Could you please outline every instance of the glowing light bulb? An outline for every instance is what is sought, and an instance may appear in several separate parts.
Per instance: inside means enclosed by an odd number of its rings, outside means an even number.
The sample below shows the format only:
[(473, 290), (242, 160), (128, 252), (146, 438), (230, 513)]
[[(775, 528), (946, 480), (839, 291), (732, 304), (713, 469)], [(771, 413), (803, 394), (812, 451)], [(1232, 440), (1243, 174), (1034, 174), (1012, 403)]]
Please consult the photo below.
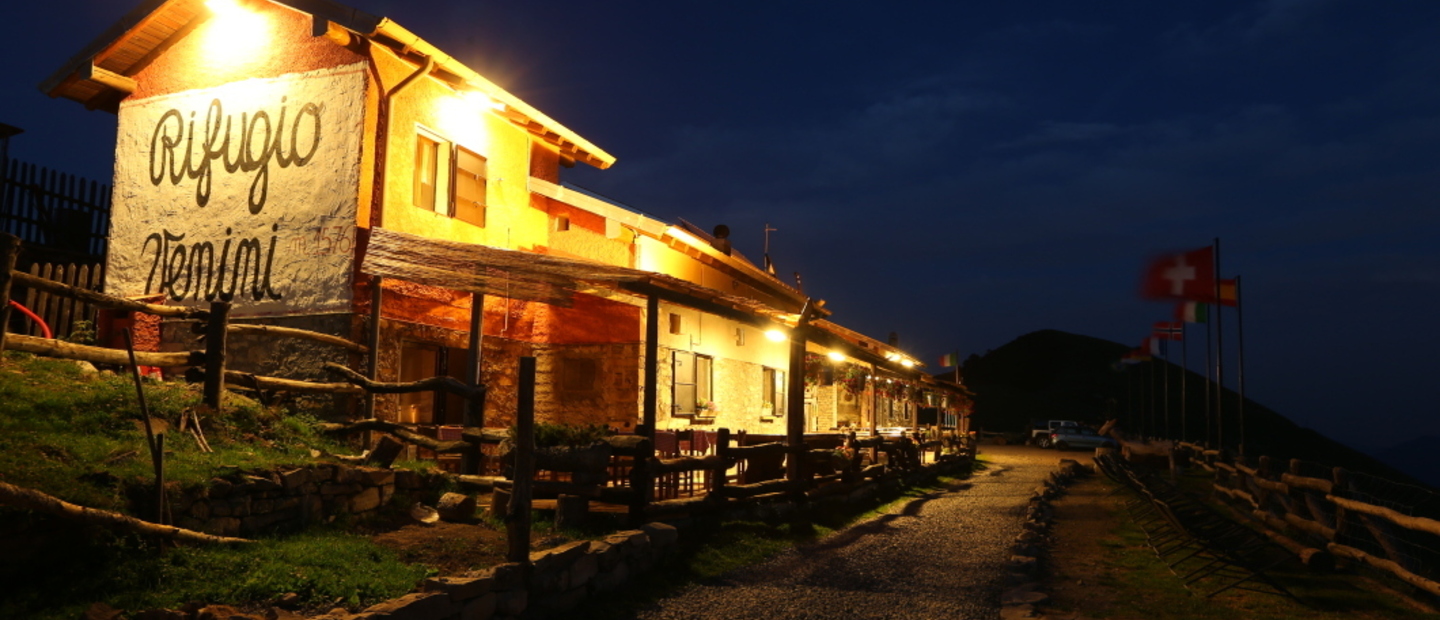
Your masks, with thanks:
[(786, 335), (778, 330), (773, 329), (765, 331), (766, 338), (773, 342), (784, 342), (786, 339)]
[(830, 360), (834, 362), (841, 362), (845, 360), (845, 355), (835, 351), (831, 351), (826, 354)]

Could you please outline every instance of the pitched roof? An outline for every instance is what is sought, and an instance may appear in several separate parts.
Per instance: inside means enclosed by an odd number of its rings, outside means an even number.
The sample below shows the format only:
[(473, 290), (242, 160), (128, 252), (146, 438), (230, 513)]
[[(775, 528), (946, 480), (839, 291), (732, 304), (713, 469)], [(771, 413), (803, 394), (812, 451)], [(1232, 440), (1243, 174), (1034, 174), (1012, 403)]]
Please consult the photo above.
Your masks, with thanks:
[[(120, 101), (134, 90), (134, 77), (159, 55), (213, 14), (202, 0), (144, 0), (39, 85), (47, 95), (75, 100), (93, 109), (117, 110)], [(413, 60), (434, 59), (436, 78), (446, 79), (456, 86), (479, 91), (505, 107), (495, 113), (553, 146), (563, 155), (602, 169), (614, 164), (614, 157), (388, 18), (377, 17), (329, 0), (266, 0), (315, 16), (318, 31), (332, 24)]]

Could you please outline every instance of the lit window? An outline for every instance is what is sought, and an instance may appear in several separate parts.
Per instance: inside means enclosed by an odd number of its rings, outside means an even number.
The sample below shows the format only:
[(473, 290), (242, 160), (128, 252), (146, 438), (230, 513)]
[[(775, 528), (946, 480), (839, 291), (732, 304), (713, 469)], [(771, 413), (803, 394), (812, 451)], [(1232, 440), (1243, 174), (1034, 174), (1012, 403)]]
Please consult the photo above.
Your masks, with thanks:
[(417, 128), (413, 199), (414, 206), (482, 227), (486, 225), (487, 185), (487, 160), (479, 154), (454, 144), (423, 128)]
[(786, 393), (785, 372), (780, 370), (768, 367), (762, 367), (762, 406), (764, 415), (785, 416), (787, 402)]
[[(400, 363), (400, 382), (411, 382), (438, 376), (448, 376), (460, 379), (466, 367), (467, 354), (464, 349), (450, 348), (435, 344), (405, 341), (402, 345)], [(460, 424), (463, 419), (466, 402), (464, 398), (441, 391), (424, 391), (399, 394), (400, 408), (398, 423), (427, 425), (434, 424)]]
[(455, 218), (482, 227), (486, 225), (486, 171), (487, 162), (485, 158), (466, 149), (457, 147), (456, 151), (455, 180)]
[(451, 145), (438, 137), (423, 130), (416, 135), (416, 148), (413, 204), (417, 207), (447, 215), (449, 214), (448, 187), (444, 186), (447, 180)]
[(713, 408), (709, 405), (713, 399), (712, 383), (713, 361), (711, 357), (704, 355), (699, 355), (686, 351), (674, 351), (672, 361), (672, 410), (677, 415), (690, 415), (707, 413)]

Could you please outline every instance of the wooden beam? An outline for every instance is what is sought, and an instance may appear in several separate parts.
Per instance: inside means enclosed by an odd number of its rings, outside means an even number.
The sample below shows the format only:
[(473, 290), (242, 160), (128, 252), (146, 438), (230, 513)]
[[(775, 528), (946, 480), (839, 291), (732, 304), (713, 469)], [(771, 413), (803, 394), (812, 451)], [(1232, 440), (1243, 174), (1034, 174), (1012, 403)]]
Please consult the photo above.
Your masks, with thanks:
[(1440, 535), (1440, 521), (1422, 517), (1415, 517), (1403, 514), (1391, 509), (1333, 495), (1327, 495), (1326, 499), (1344, 509), (1367, 515), (1374, 516), (1386, 519), (1395, 524), (1408, 529), (1436, 535)]
[(207, 311), (179, 306), (169, 306), (140, 302), (104, 294), (64, 284), (22, 272), (17, 271), (12, 273), (13, 281), (19, 285), (75, 299), (102, 307), (134, 312), (141, 312), (169, 318), (205, 319), (208, 315)]
[(1333, 491), (1333, 482), (1325, 479), (1302, 476), (1288, 473), (1281, 474), (1281, 482), (1292, 488), (1311, 490), (1322, 493), (1329, 494)]
[(347, 383), (325, 383), (304, 381), (256, 375), (234, 370), (226, 370), (224, 374), (226, 385), (247, 389), (257, 389), (283, 391), (295, 393), (333, 393), (364, 394), (365, 390), (362, 387)]
[[(90, 346), (13, 333), (7, 335), (6, 344), (7, 349), (27, 352), (45, 356), (87, 361), (94, 363), (125, 366), (130, 363), (127, 353), (121, 350)], [(138, 351), (134, 354), (139, 364), (147, 366), (170, 367), (197, 365), (203, 363), (203, 351), (162, 353)]]
[(83, 79), (92, 81), (128, 95), (138, 89), (138, 83), (132, 78), (104, 69), (93, 64), (89, 64), (82, 68), (79, 76)]
[(363, 354), (369, 352), (368, 347), (340, 337), (308, 330), (270, 325), (244, 324), (232, 323), (227, 326), (228, 333), (244, 335), (269, 335), (310, 340), (333, 345)]
[(1429, 580), (1410, 572), (1393, 561), (1376, 557), (1357, 549), (1336, 543), (1330, 543), (1327, 547), (1330, 552), (1337, 556), (1359, 561), (1370, 566), (1386, 570), (1407, 583), (1422, 589), (1433, 595), (1440, 596), (1440, 583)]

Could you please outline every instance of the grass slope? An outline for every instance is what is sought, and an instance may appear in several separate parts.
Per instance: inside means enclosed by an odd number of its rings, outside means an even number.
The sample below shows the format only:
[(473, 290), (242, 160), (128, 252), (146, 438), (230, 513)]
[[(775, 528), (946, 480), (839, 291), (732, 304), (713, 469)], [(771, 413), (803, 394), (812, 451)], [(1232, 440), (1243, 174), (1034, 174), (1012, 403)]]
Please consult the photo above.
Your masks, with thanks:
[[(398, 561), (396, 554), (361, 536), (328, 529), (266, 538), (253, 548), (195, 547), (158, 547), (154, 541), (0, 506), (0, 618), (75, 618), (93, 601), (131, 610), (161, 607), (176, 608), (189, 601), (254, 606), (294, 591), (307, 606), (366, 605), (406, 593), (430, 570)], [(124, 374), (84, 372), (76, 364), (7, 351), (0, 363), (0, 480), (44, 492), (81, 505), (129, 513), (132, 493), (147, 501), (153, 487), (153, 472), (132, 377)], [(202, 454), (188, 436), (167, 432), (165, 472), (171, 493), (238, 468), (265, 468), (310, 462), (310, 448), (340, 449), (315, 433), (311, 419), (269, 409), (231, 393), (224, 404), (224, 416), (204, 416), (205, 432), (215, 452)], [(199, 389), (185, 384), (147, 381), (144, 386), (151, 417), (174, 428), (182, 412), (200, 407)]]

